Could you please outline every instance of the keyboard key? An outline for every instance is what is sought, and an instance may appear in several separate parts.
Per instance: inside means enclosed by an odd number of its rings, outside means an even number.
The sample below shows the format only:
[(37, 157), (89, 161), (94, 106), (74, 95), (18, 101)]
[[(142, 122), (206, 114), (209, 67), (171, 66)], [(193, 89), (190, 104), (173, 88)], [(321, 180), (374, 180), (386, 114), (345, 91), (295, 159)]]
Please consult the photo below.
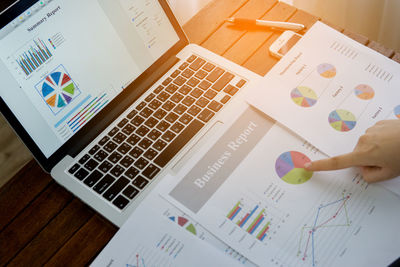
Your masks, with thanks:
[(111, 174), (118, 178), (125, 170), (122, 166), (118, 165), (115, 165), (117, 166), (113, 166), (115, 167), (111, 169), (110, 172)]
[(150, 129), (143, 125), (141, 126), (137, 129), (135, 133), (138, 134), (138, 135), (143, 137), (144, 136), (150, 131)]
[(129, 180), (123, 177), (121, 177), (106, 191), (103, 195), (104, 198), (110, 201), (116, 197), (125, 187), (129, 182)]
[(132, 119), (138, 112), (136, 110), (132, 110), (127, 116), (128, 119)]
[(137, 144), (141, 139), (141, 138), (134, 134), (132, 135), (126, 140), (129, 144), (133, 146)]
[(161, 106), (162, 102), (161, 102), (156, 99), (155, 99), (150, 103), (148, 105), (149, 107), (155, 110)]
[(140, 115), (144, 118), (148, 118), (153, 112), (154, 111), (149, 108), (147, 107), (143, 109), (140, 113)]
[(138, 115), (133, 118), (135, 119), (132, 119), (131, 123), (136, 126), (138, 127), (139, 126), (145, 121), (145, 119)]
[(142, 176), (138, 176), (137, 178), (132, 181), (132, 184), (137, 187), (137, 188), (142, 189), (148, 184), (148, 181)]
[(153, 129), (147, 136), (154, 141), (158, 139), (158, 138), (161, 134), (161, 132), (160, 132), (155, 129)]
[(211, 89), (209, 89), (204, 95), (205, 97), (211, 100), (212, 99), (218, 94), (217, 92)]
[(231, 97), (228, 95), (226, 95), (220, 100), (222, 104), (226, 104), (230, 99)]
[(208, 63), (204, 65), (202, 69), (206, 70), (208, 72), (212, 71), (215, 67), (216, 66), (210, 63)]
[(224, 92), (232, 96), (238, 92), (239, 90), (239, 89), (231, 85), (228, 85), (224, 90)]
[(190, 96), (186, 96), (183, 100), (182, 103), (189, 107), (195, 102), (195, 99), (194, 98)]
[(241, 79), (236, 85), (237, 87), (242, 88), (246, 83), (247, 82), (243, 79)]
[(118, 143), (116, 144), (121, 144), (127, 137), (127, 136), (120, 132), (117, 134), (112, 138), (114, 142)]
[(161, 167), (165, 167), (170, 160), (189, 142), (192, 138), (204, 125), (203, 123), (197, 120), (193, 120), (188, 126), (188, 127), (183, 130), (174, 140), (174, 141), (167, 146), (164, 151), (160, 153), (160, 154), (154, 161), (157, 165)]
[(108, 155), (105, 151), (101, 150), (95, 154), (94, 158), (100, 162), (102, 162)]
[(149, 160), (151, 160), (155, 158), (155, 157), (158, 153), (158, 152), (150, 148), (144, 153), (144, 155), (143, 156)]
[(121, 128), (125, 126), (126, 124), (127, 122), (128, 124), (128, 119), (126, 118), (122, 119), (117, 125), (120, 129)]
[(129, 136), (135, 129), (135, 127), (131, 124), (127, 124), (122, 130), (123, 133)]
[(204, 122), (207, 122), (216, 114), (210, 110), (206, 108), (206, 109), (203, 110), (198, 116), (198, 118)]
[(218, 103), (217, 101), (213, 100), (208, 106), (208, 108), (215, 112), (217, 112), (222, 108), (222, 104)]
[(200, 69), (195, 75), (195, 77), (201, 79), (201, 80), (205, 78), (208, 74), (206, 71)]
[(189, 65), (189, 63), (185, 62), (182, 64), (181, 65), (179, 68), (181, 70), (182, 70), (186, 69)]
[(192, 55), (187, 59), (187, 62), (192, 63), (197, 57), (198, 56)]
[(113, 136), (120, 130), (116, 127), (115, 127), (109, 131), (108, 135), (112, 137)]
[(214, 82), (225, 72), (224, 70), (218, 67), (216, 68), (205, 78), (209, 81), (213, 83)]
[(78, 179), (81, 180), (82, 180), (86, 177), (88, 176), (89, 172), (86, 170), (82, 168), (80, 169), (76, 172), (74, 176)]
[(153, 117), (151, 117), (144, 123), (147, 127), (152, 128), (159, 122), (159, 121)]
[(118, 144), (113, 143), (115, 142), (110, 141), (103, 147), (107, 152), (111, 152), (116, 149), (117, 145)]
[(192, 116), (196, 116), (201, 110), (202, 109), (197, 106), (193, 105), (190, 109), (189, 107), (188, 113), (192, 115)]
[(184, 113), (188, 108), (182, 104), (178, 104), (174, 109), (173, 111), (178, 114), (180, 115)]
[(201, 107), (204, 108), (209, 102), (209, 100), (205, 99), (207, 98), (201, 97), (197, 102), (196, 100), (196, 104)]
[(175, 122), (179, 117), (179, 116), (174, 113), (173, 114), (172, 112), (168, 114), (165, 118), (165, 120), (171, 123)]
[(185, 95), (187, 95), (192, 89), (191, 87), (187, 85), (183, 85), (179, 90), (179, 92)]
[(217, 91), (221, 91), (234, 77), (235, 76), (231, 73), (228, 72), (224, 73), (222, 77), (212, 86), (213, 89)]
[(182, 76), (186, 78), (190, 78), (194, 73), (195, 72), (189, 69), (186, 69), (186, 70), (182, 72)]
[(87, 170), (92, 171), (99, 165), (99, 163), (93, 159), (90, 159), (84, 166)]
[(80, 165), (76, 163), (77, 164), (75, 164), (67, 171), (71, 174), (75, 173), (78, 169), (79, 169)]
[(152, 147), (153, 147), (159, 151), (161, 151), (167, 144), (167, 143), (160, 139), (158, 140), (154, 143)]
[(179, 119), (180, 122), (186, 125), (187, 124), (193, 119), (193, 117), (189, 115), (186, 113), (182, 115)]
[(172, 99), (170, 100), (176, 103), (179, 103), (184, 97), (184, 96), (178, 93), (174, 93), (176, 94), (172, 95), (170, 99)]
[(124, 143), (120, 145), (117, 149), (117, 151), (121, 153), (121, 154), (125, 154), (128, 153), (129, 149), (130, 151), (132, 147), (126, 143)]
[(136, 108), (139, 112), (141, 110), (146, 106), (146, 102), (142, 101)]
[(176, 91), (176, 89), (177, 91), (179, 87), (174, 84), (171, 84), (165, 88), (165, 91), (171, 94), (175, 93)]
[(122, 155), (116, 152), (113, 152), (108, 158), (108, 160), (115, 164), (116, 163), (122, 158)]
[(150, 164), (142, 173), (144, 176), (150, 180), (152, 180), (159, 172), (160, 170), (161, 169), (152, 164)]
[(139, 144), (140, 147), (144, 149), (146, 149), (151, 146), (152, 142), (152, 141), (146, 138), (144, 138)]
[(113, 166), (113, 164), (112, 164), (106, 160), (107, 161), (105, 161), (97, 168), (100, 170), (105, 173), (107, 173)]
[(112, 203), (118, 208), (122, 210), (122, 209), (126, 207), (126, 206), (129, 202), (130, 201), (121, 195), (119, 195)]
[(138, 175), (140, 171), (133, 167), (131, 167), (125, 172), (125, 176), (129, 178), (129, 179), (133, 179), (134, 178)]
[(160, 93), (157, 97), (157, 99), (162, 100), (160, 101), (164, 102), (170, 97), (170, 93), (169, 95), (168, 93), (163, 91), (163, 92)]
[(168, 142), (169, 142), (177, 135), (172, 132), (168, 130), (168, 131), (164, 133), (161, 137), (163, 139)]
[(130, 155), (134, 158), (138, 158), (144, 151), (140, 148), (138, 147), (136, 147), (132, 149), (129, 153), (129, 155)]
[(212, 84), (209, 82), (205, 80), (203, 80), (199, 85), (198, 87), (203, 90), (207, 90)]
[(167, 112), (161, 109), (157, 110), (153, 115), (154, 117), (160, 120), (166, 116), (167, 114)]
[(96, 170), (90, 174), (84, 181), (84, 185), (85, 184), (90, 187), (91, 187), (97, 183), (103, 176), (104, 175), (100, 172)]
[(156, 94), (152, 93), (146, 97), (145, 100), (146, 102), (150, 102), (155, 96), (155, 95)]
[(163, 106), (162, 105), (163, 109), (166, 109), (164, 110), (168, 111), (172, 110), (175, 106), (175, 105), (177, 105), (172, 102), (168, 100), (169, 101), (165, 102)]
[(189, 94), (195, 98), (199, 98), (203, 93), (203, 91), (197, 88), (195, 89)]
[(175, 70), (170, 76), (170, 77), (175, 78), (181, 73), (179, 70)]
[(122, 194), (127, 197), (127, 198), (132, 199), (139, 193), (139, 190), (138, 190), (132, 186), (129, 185), (123, 192)]
[(82, 158), (78, 161), (80, 164), (84, 164), (88, 159), (89, 161), (90, 156), (87, 154), (85, 154), (85, 155), (81, 157)]
[(205, 64), (205, 60), (201, 58), (197, 58), (190, 66), (189, 68), (195, 71), (196, 71), (202, 67), (200, 66), (202, 66)]
[(162, 132), (163, 132), (167, 129), (169, 128), (170, 124), (165, 121), (162, 121), (155, 127)]
[(134, 161), (135, 160), (128, 156), (125, 156), (121, 161), (120, 163), (123, 167), (128, 168)]
[(90, 155), (94, 155), (100, 148), (100, 146), (98, 145), (96, 145), (92, 147), (89, 152)]
[(201, 81), (196, 78), (193, 77), (188, 80), (187, 85), (189, 85), (189, 86), (193, 87), (197, 86), (200, 82)]
[(162, 85), (167, 86), (172, 80), (173, 79), (169, 77), (165, 79), (162, 83)]
[(158, 94), (164, 89), (164, 86), (160, 85), (153, 91), (153, 93)]
[(187, 80), (188, 79), (183, 78), (185, 77), (179, 76), (172, 82), (175, 84), (179, 86), (183, 85)]
[(178, 134), (183, 130), (184, 126), (185, 125), (180, 124), (182, 123), (177, 122), (171, 126), (171, 130), (174, 132)]
[(134, 166), (141, 170), (150, 162), (142, 157), (138, 159), (134, 164)]
[(94, 191), (100, 194), (102, 194), (116, 179), (112, 177), (113, 176), (107, 174), (107, 175), (102, 178), (93, 188)]
[(110, 140), (111, 139), (107, 136), (105, 136), (97, 143), (101, 146), (102, 146)]

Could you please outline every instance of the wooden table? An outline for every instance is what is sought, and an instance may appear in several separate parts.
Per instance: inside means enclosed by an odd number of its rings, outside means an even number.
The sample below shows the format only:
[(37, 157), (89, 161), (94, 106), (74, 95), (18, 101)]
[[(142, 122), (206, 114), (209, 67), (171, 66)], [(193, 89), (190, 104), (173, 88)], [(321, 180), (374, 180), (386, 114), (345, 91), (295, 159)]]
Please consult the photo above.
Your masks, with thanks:
[[(118, 229), (64, 189), (53, 181), (51, 177), (43, 171), (35, 161), (31, 161), (0, 190), (0, 265), (6, 264), (18, 266), (53, 265), (70, 265), (77, 266), (86, 265), (91, 262), (113, 236)], [(305, 24), (307, 28), (313, 25), (319, 18), (275, 0), (216, 0), (208, 5), (187, 23), (184, 28), (191, 42), (199, 44), (261, 75), (265, 75), (277, 61), (269, 55), (268, 49), (271, 43), (279, 36), (279, 32), (267, 31), (247, 31), (231, 27), (224, 23), (224, 19), (231, 16), (266, 19), (271, 20), (283, 20)], [(400, 63), (400, 54), (360, 35), (332, 26), (359, 42), (372, 48)]]

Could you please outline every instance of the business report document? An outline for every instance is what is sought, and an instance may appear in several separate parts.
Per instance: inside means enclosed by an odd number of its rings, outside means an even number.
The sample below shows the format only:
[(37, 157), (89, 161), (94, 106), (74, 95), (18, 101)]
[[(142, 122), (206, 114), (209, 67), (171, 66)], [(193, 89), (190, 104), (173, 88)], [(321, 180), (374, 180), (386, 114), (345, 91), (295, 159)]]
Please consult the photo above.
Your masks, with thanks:
[(215, 140), (211, 140), (174, 176), (167, 176), (160, 184), (160, 191), (163, 197), (234, 249), (259, 266), (384, 266), (389, 264), (399, 256), (400, 234), (397, 229), (400, 218), (400, 201), (396, 195), (377, 185), (369, 185), (363, 181), (361, 175), (354, 169), (331, 172), (315, 173), (305, 171), (302, 167), (306, 162), (327, 157), (314, 147), (279, 124), (274, 124), (261, 113), (249, 108), (236, 120), (229, 130)]

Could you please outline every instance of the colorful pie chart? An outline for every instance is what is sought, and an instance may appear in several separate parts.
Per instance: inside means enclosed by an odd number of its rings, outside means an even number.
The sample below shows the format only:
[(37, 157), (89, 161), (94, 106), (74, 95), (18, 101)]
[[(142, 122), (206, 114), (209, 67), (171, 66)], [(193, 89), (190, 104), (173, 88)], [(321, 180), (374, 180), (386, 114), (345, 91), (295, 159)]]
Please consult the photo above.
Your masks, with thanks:
[(317, 96), (316, 94), (311, 88), (303, 86), (299, 86), (291, 91), (291, 97), (294, 103), (302, 107), (310, 107), (314, 105), (317, 101)]
[(400, 119), (400, 105), (396, 106), (394, 109), (394, 113), (396, 117)]
[(356, 125), (356, 117), (349, 111), (341, 109), (340, 109), (332, 111), (329, 115), (329, 116), (328, 120), (333, 129), (334, 129), (341, 132), (346, 132), (352, 130)]
[(328, 63), (322, 63), (324, 64), (320, 64), (317, 68), (318, 73), (323, 77), (326, 78), (332, 78), (336, 76), (336, 68), (332, 65)]
[(288, 151), (280, 155), (276, 161), (275, 165), (275, 169), (277, 174), (281, 179), (287, 183), (296, 185), (304, 183), (312, 177), (313, 173), (304, 169), (304, 164), (311, 161), (307, 156), (302, 153), (295, 151)]
[(55, 108), (62, 108), (66, 106), (66, 105), (70, 103), (75, 93), (75, 86), (70, 77), (66, 73), (57, 71), (52, 73), (45, 78), (42, 85), (41, 92), (44, 99), (49, 106)]
[(355, 95), (359, 98), (363, 100), (369, 100), (373, 98), (375, 93), (373, 89), (373, 88), (368, 85), (364, 84), (361, 84), (354, 88), (355, 91)]

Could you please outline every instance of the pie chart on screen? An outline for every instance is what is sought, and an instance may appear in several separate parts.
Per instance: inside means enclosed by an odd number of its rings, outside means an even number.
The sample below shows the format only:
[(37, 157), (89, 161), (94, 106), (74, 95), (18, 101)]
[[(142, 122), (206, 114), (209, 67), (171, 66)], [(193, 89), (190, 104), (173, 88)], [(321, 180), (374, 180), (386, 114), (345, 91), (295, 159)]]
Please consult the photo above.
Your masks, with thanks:
[(275, 169), (277, 174), (281, 179), (287, 183), (296, 185), (304, 183), (308, 181), (312, 177), (313, 173), (304, 169), (304, 164), (311, 161), (307, 156), (300, 152), (294, 151), (289, 151), (281, 154), (277, 159), (275, 165)]
[(298, 87), (292, 90), (291, 93), (291, 98), (295, 104), (296, 104), (302, 107), (312, 107), (317, 101), (317, 96), (315, 92), (310, 88), (305, 86), (298, 86)]
[(354, 88), (355, 95), (359, 98), (363, 100), (369, 100), (373, 98), (375, 94), (373, 88), (368, 85), (364, 84), (361, 84)]
[(353, 129), (356, 125), (356, 118), (353, 113), (349, 111), (341, 109), (340, 109), (332, 111), (329, 115), (329, 116), (328, 120), (333, 129), (334, 129), (341, 132), (347, 132)]
[(332, 65), (328, 63), (322, 63), (324, 64), (320, 64), (317, 68), (318, 73), (323, 77), (326, 78), (332, 78), (336, 76), (336, 68)]

